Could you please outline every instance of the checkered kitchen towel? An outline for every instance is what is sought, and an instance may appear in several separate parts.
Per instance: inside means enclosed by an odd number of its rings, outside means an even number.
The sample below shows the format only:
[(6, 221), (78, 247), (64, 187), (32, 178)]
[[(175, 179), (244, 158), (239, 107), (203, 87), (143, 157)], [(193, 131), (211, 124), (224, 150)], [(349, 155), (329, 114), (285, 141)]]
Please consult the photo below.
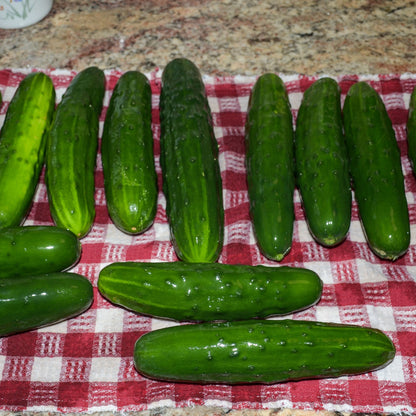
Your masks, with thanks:
[[(359, 80), (369, 81), (381, 95), (392, 119), (401, 151), (412, 229), (412, 241), (408, 254), (394, 263), (379, 260), (368, 248), (361, 229), (354, 202), (351, 227), (347, 240), (336, 248), (326, 249), (314, 242), (307, 229), (297, 192), (295, 196), (296, 212), (293, 247), (281, 264), (307, 267), (318, 272), (324, 283), (322, 299), (317, 305), (303, 312), (289, 316), (293, 318), (367, 325), (381, 329), (393, 339), (397, 349), (397, 356), (387, 368), (372, 373), (335, 379), (290, 382), (271, 385), (241, 386), (174, 384), (148, 380), (138, 374), (133, 367), (132, 354), (134, 343), (139, 336), (151, 330), (173, 324), (166, 321), (135, 315), (110, 304), (101, 297), (95, 287), (99, 271), (110, 262), (129, 260), (154, 261), (175, 261), (165, 214), (164, 194), (159, 193), (158, 210), (154, 226), (141, 236), (128, 236), (117, 230), (109, 219), (106, 209), (100, 155), (97, 160), (96, 187), (97, 216), (92, 230), (82, 241), (83, 250), (81, 262), (72, 270), (89, 277), (95, 288), (95, 299), (91, 309), (79, 317), (39, 330), (0, 339), (0, 411), (55, 411), (68, 412), (113, 411), (137, 411), (165, 406), (172, 407), (211, 405), (233, 409), (286, 407), (290, 408), (363, 412), (416, 412), (416, 180), (412, 173), (406, 153), (407, 149), (405, 129), (410, 93), (416, 83), (416, 74), (378, 76), (338, 76), (343, 99), (350, 85)], [(244, 162), (244, 122), (249, 96), (255, 77), (229, 77), (217, 78), (205, 76), (204, 80), (213, 114), (216, 137), (219, 142), (225, 206), (225, 242), (220, 263), (273, 264), (260, 254), (255, 242), (249, 217)], [(0, 87), (3, 97), (0, 118), (2, 123), (9, 102), (21, 80), (29, 70), (1, 70)], [(304, 91), (316, 79), (298, 75), (280, 75), (285, 82), (295, 117)], [(51, 224), (43, 175), (33, 207), (25, 224)], [(148, 74), (153, 90), (153, 121), (156, 165), (160, 180), (158, 107), (161, 71)], [(47, 70), (55, 84), (58, 102), (75, 73), (61, 70)], [(101, 121), (101, 129), (112, 90), (121, 73), (116, 71), (106, 71), (107, 89)]]

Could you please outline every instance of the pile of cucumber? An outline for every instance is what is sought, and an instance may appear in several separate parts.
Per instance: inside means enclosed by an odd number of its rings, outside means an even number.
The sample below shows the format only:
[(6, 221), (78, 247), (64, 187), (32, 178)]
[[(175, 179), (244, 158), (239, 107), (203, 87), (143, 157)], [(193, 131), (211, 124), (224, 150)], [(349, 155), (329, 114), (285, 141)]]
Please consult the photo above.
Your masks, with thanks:
[[(314, 271), (298, 267), (233, 265), (217, 263), (224, 243), (224, 214), (222, 180), (212, 116), (201, 74), (192, 62), (183, 58), (170, 61), (163, 72), (160, 99), (160, 162), (171, 240), (179, 261), (167, 263), (114, 262), (101, 270), (97, 289), (109, 302), (139, 314), (173, 320), (179, 325), (150, 332), (137, 340), (133, 353), (136, 370), (148, 377), (162, 380), (204, 383), (267, 383), (321, 377), (335, 377), (378, 369), (393, 361), (396, 349), (388, 337), (377, 329), (349, 325), (270, 318), (284, 316), (316, 305), (322, 293), (322, 281)], [(245, 130), (247, 185), (253, 229), (260, 251), (268, 258), (280, 262), (291, 249), (295, 217), (293, 197), (298, 188), (307, 224), (315, 242), (326, 247), (336, 246), (346, 239), (351, 221), (352, 190), (355, 196), (363, 229), (370, 247), (378, 257), (393, 261), (406, 253), (410, 243), (410, 224), (399, 150), (390, 118), (378, 93), (368, 84), (360, 81), (351, 86), (341, 109), (341, 92), (335, 79), (321, 78), (305, 90), (294, 127), (292, 111), (283, 80), (273, 73), (259, 76), (250, 95)], [(94, 66), (77, 73), (55, 109), (55, 91), (51, 79), (41, 72), (30, 74), (22, 81), (10, 102), (0, 136), (0, 337), (26, 331), (76, 316), (91, 307), (94, 292), (88, 278), (67, 271), (81, 258), (81, 239), (89, 232), (95, 217), (95, 173), (99, 142), (99, 122), (102, 111), (106, 79), (103, 71)], [(140, 234), (152, 226), (156, 214), (158, 191), (152, 127), (152, 92), (148, 78), (136, 70), (121, 75), (111, 96), (104, 121), (101, 148), (106, 203), (111, 220), (123, 233)], [(53, 226), (24, 226), (43, 166)], [(416, 164), (416, 93), (412, 95), (408, 125), (409, 159)]]

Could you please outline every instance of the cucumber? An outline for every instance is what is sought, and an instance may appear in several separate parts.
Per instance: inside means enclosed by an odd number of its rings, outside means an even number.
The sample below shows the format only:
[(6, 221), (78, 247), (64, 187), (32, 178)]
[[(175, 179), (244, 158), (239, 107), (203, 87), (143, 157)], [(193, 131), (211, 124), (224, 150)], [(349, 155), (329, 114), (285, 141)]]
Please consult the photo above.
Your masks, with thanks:
[(242, 384), (259, 383), (273, 383), (302, 379), (336, 377), (367, 372), (381, 368), (391, 362), (395, 354), (395, 347), (384, 333), (376, 329), (357, 326), (293, 320), (250, 320), (234, 322), (181, 325), (155, 330), (140, 337), (136, 342), (134, 349), (134, 363), (137, 370), (143, 375), (154, 379), (178, 382)]
[(72, 266), (79, 260), (81, 253), (81, 244), (75, 235), (71, 232), (64, 229), (52, 226), (17, 226), (7, 228), (0, 230), (0, 251), (2, 255), (0, 259), (0, 278), (15, 277), (24, 276), (34, 274), (42, 274), (66, 270)]
[(105, 77), (103, 71), (96, 67), (89, 67), (78, 73), (72, 80), (56, 110), (52, 124), (47, 146), (46, 159), (46, 181), (50, 211), (55, 224), (72, 232), (79, 238), (84, 237), (91, 228), (95, 215), (95, 181), (94, 174), (98, 144), (99, 119), (102, 107), (105, 88)]
[(93, 289), (89, 280), (85, 277), (78, 274), (66, 272), (26, 276), (16, 279), (12, 278), (0, 279), (0, 336), (5, 336), (46, 326), (71, 318), (82, 313), (88, 309), (93, 302)]
[(9, 105), (0, 134), (0, 228), (22, 225), (29, 211), (36, 191), (44, 161), (46, 142), (46, 137), (48, 133), (55, 106), (55, 90), (51, 79), (45, 74), (41, 72), (35, 72), (28, 75), (21, 81)]
[(110, 264), (101, 270), (98, 281), (98, 288), (101, 294), (113, 303), (126, 308), (137, 313), (181, 321), (235, 320), (266, 317), (270, 315), (282, 315), (310, 307), (318, 301), (322, 292), (322, 282), (315, 272), (302, 268), (235, 265), (216, 263), (196, 263), (177, 262), (155, 263), (122, 262)]
[(414, 174), (416, 174), (416, 88), (415, 86), (410, 97), (408, 116), (407, 125), (406, 123), (407, 133), (408, 157)]
[(224, 215), (221, 174), (218, 159), (218, 146), (214, 134), (211, 113), (204, 86), (199, 70), (190, 60), (179, 58), (168, 63), (162, 74), (162, 86), (160, 98), (160, 161), (163, 178), (163, 189), (166, 200), (166, 209), (173, 246), (179, 259), (188, 262), (213, 262), (217, 260), (222, 250), (224, 234)]
[(340, 88), (334, 79), (325, 77), (315, 81), (305, 92), (298, 113), (296, 123), (295, 148), (296, 172), (298, 186), (307, 224), (312, 235), (317, 242), (324, 246), (330, 247), (339, 244), (345, 239), (350, 227), (352, 198), (348, 165), (348, 156), (343, 133), (340, 93)]
[(137, 71), (130, 71), (123, 74), (119, 79), (115, 87), (108, 107), (103, 130), (101, 145), (102, 160), (106, 201), (109, 214), (114, 224), (122, 231), (129, 234), (138, 234), (147, 230), (152, 224), (156, 215), (158, 191), (153, 149), (153, 137), (151, 125), (152, 117), (152, 95), (149, 81), (146, 76)]
[(270, 260), (281, 261), (290, 250), (292, 243), (294, 219), (295, 219), (293, 198), (295, 186), (293, 128), (292, 115), (289, 101), (283, 81), (276, 74), (268, 73), (259, 77), (253, 87), (249, 101), (247, 112), (245, 139), (246, 151), (246, 171), (248, 192), (253, 231), (260, 251)]
[(364, 232), (369, 245), (375, 254), (381, 258), (393, 261), (405, 254), (410, 244), (410, 229), (408, 207), (405, 193), (404, 178), (401, 165), (401, 156), (392, 124), (381, 97), (368, 83), (363, 81), (353, 84), (350, 88), (345, 99), (343, 110), (345, 134), (349, 158), (349, 162), (354, 191)]

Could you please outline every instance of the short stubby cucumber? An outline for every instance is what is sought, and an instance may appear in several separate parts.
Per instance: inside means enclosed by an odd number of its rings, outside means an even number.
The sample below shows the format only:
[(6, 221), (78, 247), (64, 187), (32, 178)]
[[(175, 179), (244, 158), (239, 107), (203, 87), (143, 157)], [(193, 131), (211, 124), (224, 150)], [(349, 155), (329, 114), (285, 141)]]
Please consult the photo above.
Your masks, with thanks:
[(91, 305), (93, 301), (93, 289), (89, 280), (82, 275), (66, 272), (27, 276), (16, 279), (14, 278), (0, 279), (0, 337), (48, 326), (76, 316), (86, 311)]
[(55, 89), (51, 79), (45, 74), (41, 72), (27, 74), (20, 83), (8, 107), (3, 125), (0, 134), (0, 228), (21, 225), (29, 212), (38, 184), (41, 171), (43, 166), (47, 135), (49, 130), (55, 106)]
[(115, 87), (108, 107), (102, 135), (101, 150), (105, 190), (107, 207), (112, 220), (119, 229), (128, 234), (138, 234), (144, 232), (152, 225), (156, 213), (158, 192), (153, 148), (152, 117), (152, 94), (150, 84), (145, 75), (137, 71), (128, 71), (120, 77)]
[(406, 124), (407, 130), (408, 155), (413, 172), (416, 174), (416, 87), (414, 87), (410, 98), (409, 105), (407, 125)]
[(0, 259), (0, 278), (17, 277), (36, 274), (42, 274), (62, 271), (66, 270), (72, 266), (79, 260), (81, 253), (81, 244), (75, 235), (70, 231), (54, 226), (37, 226), (22, 226), (10, 227), (0, 230), (0, 253), (2, 253)]
[(352, 197), (348, 164), (348, 156), (343, 131), (340, 93), (340, 89), (336, 81), (332, 78), (324, 77), (314, 82), (305, 92), (297, 115), (295, 141), (295, 153), (297, 184), (299, 189), (306, 220), (311, 234), (317, 242), (325, 246), (334, 246), (340, 243), (345, 239), (350, 227)]
[(368, 83), (361, 81), (351, 86), (346, 96), (343, 109), (344, 127), (349, 159), (349, 163), (355, 195), (364, 232), (370, 247), (376, 255), (383, 259), (394, 260), (405, 254), (410, 244), (410, 228), (408, 208), (405, 191), (404, 178), (401, 163), (401, 156), (392, 124), (381, 97)]
[(211, 113), (202, 78), (198, 69), (190, 60), (179, 58), (168, 63), (162, 74), (162, 86), (160, 98), (160, 161), (163, 177), (163, 189), (166, 199), (166, 211), (169, 223), (173, 246), (179, 259), (189, 262), (212, 262), (217, 260), (222, 250), (224, 234), (224, 212), (222, 194), (222, 182), (218, 156), (219, 149), (214, 133)]
[(294, 206), (295, 175), (294, 170), (294, 137), (292, 115), (290, 104), (284, 83), (278, 76), (272, 73), (267, 73), (258, 78), (252, 90), (247, 111), (245, 140), (246, 148), (246, 168), (248, 192), (253, 229), (260, 251), (269, 259), (281, 261), (291, 248), (292, 244), (294, 219), (295, 219)]
[(134, 363), (137, 370), (143, 375), (153, 379), (177, 382), (239, 384), (261, 383), (267, 384), (294, 380), (320, 378), (329, 378), (363, 373), (379, 369), (390, 363), (395, 355), (395, 347), (389, 338), (380, 330), (357, 326), (294, 320), (251, 320), (234, 322), (181, 325), (155, 330), (140, 337), (136, 342), (134, 350)]
[(101, 113), (105, 88), (105, 78), (104, 73), (101, 69), (94, 67), (89, 67), (78, 73), (71, 82), (57, 107), (52, 124), (47, 146), (46, 157), (46, 181), (50, 211), (55, 224), (71, 231), (79, 238), (84, 237), (91, 228), (95, 215), (95, 169), (98, 145), (99, 119)]
[(101, 270), (98, 281), (98, 287), (101, 294), (113, 303), (124, 307), (137, 313), (180, 321), (239, 320), (288, 314), (311, 306), (318, 302), (322, 292), (322, 281), (316, 273), (308, 269), (284, 266), (278, 267), (239, 265), (216, 263), (188, 263), (180, 262), (152, 263), (128, 262), (112, 263)]

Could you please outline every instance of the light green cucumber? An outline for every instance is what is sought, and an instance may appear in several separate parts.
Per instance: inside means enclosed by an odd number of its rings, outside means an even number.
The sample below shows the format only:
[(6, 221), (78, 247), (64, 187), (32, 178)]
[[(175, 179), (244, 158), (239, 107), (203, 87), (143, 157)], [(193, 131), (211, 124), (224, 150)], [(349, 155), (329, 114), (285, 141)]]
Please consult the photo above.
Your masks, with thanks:
[(38, 183), (44, 160), (46, 140), (54, 110), (55, 102), (55, 90), (51, 79), (45, 74), (41, 72), (34, 72), (26, 76), (20, 83), (8, 107), (3, 125), (0, 134), (0, 228), (21, 225), (29, 212)]

